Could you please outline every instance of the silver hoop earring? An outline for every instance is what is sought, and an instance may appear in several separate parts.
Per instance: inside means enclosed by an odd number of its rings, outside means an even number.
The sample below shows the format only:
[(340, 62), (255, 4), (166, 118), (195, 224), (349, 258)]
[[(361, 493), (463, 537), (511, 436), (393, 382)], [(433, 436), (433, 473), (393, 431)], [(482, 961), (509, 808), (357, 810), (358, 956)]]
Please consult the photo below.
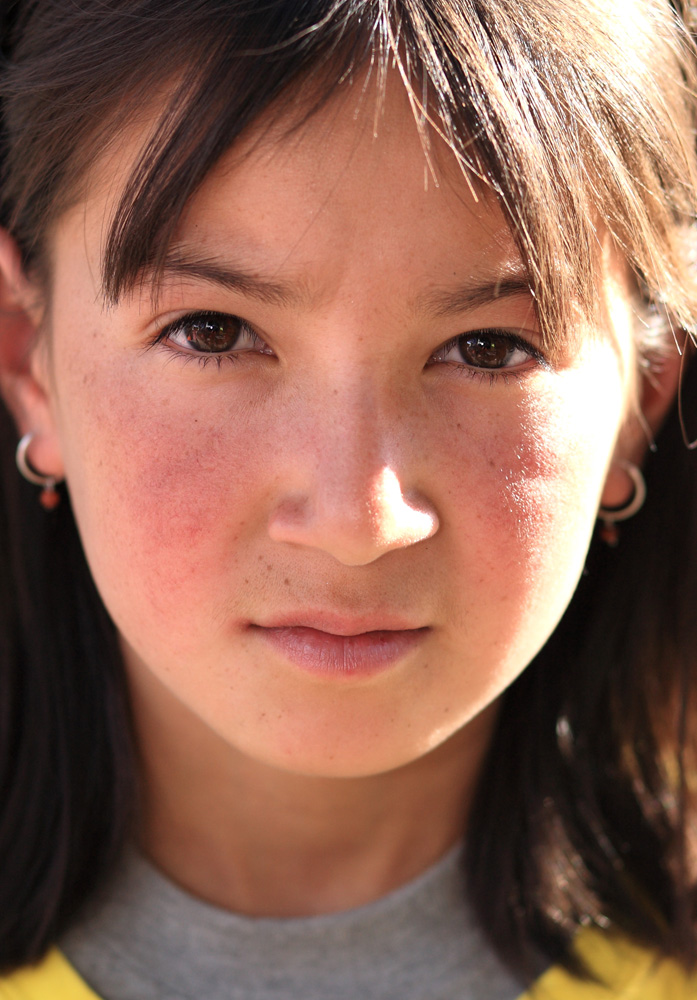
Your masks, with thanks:
[(631, 517), (641, 509), (646, 499), (646, 484), (640, 468), (633, 463), (621, 459), (617, 465), (624, 469), (632, 482), (633, 488), (633, 494), (628, 502), (618, 507), (599, 507), (598, 518), (602, 521), (601, 536), (608, 545), (615, 547), (619, 540), (619, 533), (616, 524)]
[(19, 471), (24, 478), (31, 483), (43, 487), (39, 498), (40, 502), (45, 509), (50, 510), (55, 508), (60, 501), (60, 496), (56, 489), (58, 481), (55, 477), (41, 474), (31, 467), (28, 460), (27, 452), (35, 436), (35, 432), (28, 432), (19, 441), (16, 451), (16, 464)]

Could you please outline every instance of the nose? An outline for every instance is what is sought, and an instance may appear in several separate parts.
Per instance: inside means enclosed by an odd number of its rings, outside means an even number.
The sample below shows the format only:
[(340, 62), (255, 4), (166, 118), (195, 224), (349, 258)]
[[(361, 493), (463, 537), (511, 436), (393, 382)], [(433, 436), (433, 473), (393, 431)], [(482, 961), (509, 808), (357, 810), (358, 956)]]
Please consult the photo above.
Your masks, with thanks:
[(271, 515), (268, 531), (272, 540), (319, 549), (329, 554), (344, 565), (357, 566), (370, 564), (388, 552), (414, 545), (431, 537), (438, 531), (439, 521), (435, 506), (417, 491), (405, 491), (397, 473), (387, 465), (370, 469), (358, 453), (351, 460), (337, 453), (333, 459), (321, 461), (316, 468), (311, 486), (300, 490), (290, 490), (280, 498)]

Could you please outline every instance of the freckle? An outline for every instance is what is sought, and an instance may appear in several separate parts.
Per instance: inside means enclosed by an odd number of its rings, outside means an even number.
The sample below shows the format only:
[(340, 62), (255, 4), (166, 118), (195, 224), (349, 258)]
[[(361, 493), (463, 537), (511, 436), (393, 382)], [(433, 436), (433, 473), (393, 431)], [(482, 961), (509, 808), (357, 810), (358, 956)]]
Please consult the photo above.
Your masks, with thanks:
[(262, 561), (263, 560), (263, 556), (261, 555), (258, 556), (258, 561)]
[(244, 584), (248, 585), (249, 584), (249, 580), (248, 578), (244, 578)]
[(266, 565), (266, 569), (267, 571), (271, 571), (272, 569), (272, 565), (268, 563)]
[(283, 582), (285, 586), (289, 586), (289, 579), (285, 577)]

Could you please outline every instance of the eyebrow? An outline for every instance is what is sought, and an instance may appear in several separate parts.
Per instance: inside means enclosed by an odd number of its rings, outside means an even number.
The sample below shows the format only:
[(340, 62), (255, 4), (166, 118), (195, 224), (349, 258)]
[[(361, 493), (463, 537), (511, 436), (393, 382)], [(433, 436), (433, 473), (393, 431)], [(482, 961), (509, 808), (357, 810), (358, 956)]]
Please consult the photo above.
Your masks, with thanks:
[(450, 315), (483, 306), (499, 300), (519, 296), (525, 296), (534, 301), (534, 295), (530, 280), (525, 273), (520, 272), (487, 280), (473, 281), (454, 289), (440, 289), (419, 297), (416, 304), (419, 310), (430, 311), (440, 316)]
[[(206, 282), (254, 298), (271, 305), (286, 306), (296, 305), (308, 298), (307, 292), (296, 284), (263, 277), (251, 269), (238, 267), (209, 258), (198, 257), (183, 247), (172, 247), (155, 274), (155, 268), (147, 266), (142, 271), (143, 279), (154, 278), (158, 284), (170, 278), (182, 277)], [(419, 296), (410, 305), (415, 313), (430, 313), (443, 316), (464, 312), (503, 299), (519, 296), (534, 298), (530, 281), (525, 272), (513, 270), (494, 278), (470, 281), (452, 289), (437, 289)]]
[(198, 258), (184, 249), (175, 247), (168, 252), (158, 269), (148, 266), (142, 272), (143, 279), (153, 278), (159, 284), (168, 279), (177, 277), (190, 278), (225, 288), (273, 305), (287, 306), (297, 304), (300, 299), (306, 297), (296, 286), (289, 283), (262, 277), (250, 269), (228, 265), (211, 258)]

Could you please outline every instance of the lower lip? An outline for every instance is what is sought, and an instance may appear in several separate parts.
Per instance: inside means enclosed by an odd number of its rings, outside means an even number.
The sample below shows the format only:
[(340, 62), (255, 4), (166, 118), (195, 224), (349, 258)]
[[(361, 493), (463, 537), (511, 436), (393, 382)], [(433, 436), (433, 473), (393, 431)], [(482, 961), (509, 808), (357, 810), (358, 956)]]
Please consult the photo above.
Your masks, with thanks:
[(406, 630), (384, 630), (361, 633), (356, 635), (338, 635), (308, 627), (298, 626), (268, 628), (252, 625), (253, 630), (286, 658), (307, 671), (319, 676), (368, 677), (382, 672), (399, 661), (423, 642), (430, 629), (426, 628)]

